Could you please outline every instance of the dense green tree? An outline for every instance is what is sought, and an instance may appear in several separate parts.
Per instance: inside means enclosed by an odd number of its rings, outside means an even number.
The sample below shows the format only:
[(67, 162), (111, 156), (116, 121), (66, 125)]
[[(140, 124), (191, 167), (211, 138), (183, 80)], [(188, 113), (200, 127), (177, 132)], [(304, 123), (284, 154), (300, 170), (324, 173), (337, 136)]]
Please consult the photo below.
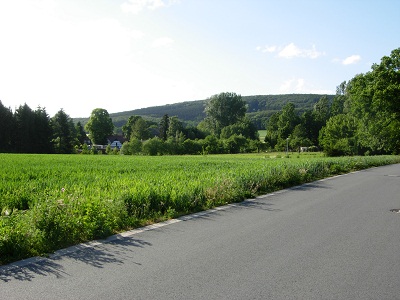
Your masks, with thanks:
[(324, 123), (329, 119), (330, 115), (330, 104), (327, 96), (323, 96), (314, 106), (313, 115), (314, 113), (315, 120), (319, 122)]
[(175, 137), (180, 134), (183, 130), (183, 125), (181, 121), (175, 116), (171, 116), (173, 117), (169, 117), (169, 126), (167, 132), (167, 136), (170, 137)]
[(233, 154), (238, 153), (243, 153), (247, 152), (246, 150), (248, 147), (248, 140), (242, 135), (232, 134), (234, 135), (229, 136), (229, 138), (222, 140), (226, 154), (227, 153)]
[(194, 140), (197, 139), (203, 139), (208, 135), (199, 129), (199, 128), (191, 126), (185, 126), (182, 131), (187, 138), (190, 139)]
[(99, 108), (95, 108), (92, 112), (88, 122), (85, 127), (89, 134), (90, 138), (94, 144), (107, 144), (107, 137), (113, 134), (114, 126), (107, 110)]
[(149, 155), (153, 156), (158, 155), (163, 155), (165, 152), (165, 146), (164, 142), (161, 138), (157, 137), (155, 137), (153, 138), (148, 140), (144, 142), (143, 143), (143, 152), (145, 155)]
[(207, 120), (205, 119), (200, 122), (199, 123), (196, 128), (199, 131), (197, 132), (202, 132), (204, 135), (203, 139), (207, 136), (212, 134), (210, 128), (210, 120)]
[(392, 51), (389, 57), (385, 56), (381, 59), (381, 63), (372, 65), (372, 71), (362, 74), (356, 75), (348, 84), (346, 90), (350, 107), (350, 114), (358, 120), (357, 133), (357, 139), (362, 149), (367, 149), (370, 154), (396, 153), (400, 153), (400, 91), (400, 48)]
[(264, 140), (266, 144), (268, 149), (274, 149), (278, 142), (279, 135), (278, 126), (278, 119), (279, 121), (280, 112), (275, 112), (269, 119), (266, 125), (266, 135)]
[(150, 138), (150, 134), (149, 127), (147, 123), (142, 117), (138, 117), (132, 126), (131, 137), (130, 136), (131, 139), (146, 140)]
[(340, 114), (345, 113), (345, 104), (347, 99), (346, 94), (347, 81), (343, 81), (336, 89), (336, 94), (334, 98), (333, 99), (331, 107), (331, 116), (334, 116)]
[(222, 141), (215, 136), (213, 135), (209, 135), (203, 140), (202, 151), (203, 149), (203, 154), (219, 154), (223, 153), (223, 149), (224, 149)]
[(140, 154), (142, 152), (142, 148), (143, 144), (141, 140), (137, 139), (131, 139), (130, 142), (132, 154)]
[(51, 120), (51, 125), (53, 132), (53, 140), (54, 148), (56, 153), (65, 154), (69, 154), (74, 152), (74, 148), (77, 134), (76, 133), (73, 121), (64, 111), (62, 108), (54, 116)]
[(330, 116), (330, 104), (328, 99), (326, 95), (320, 98), (320, 99), (314, 106), (312, 114), (313, 118), (312, 135), (314, 144), (315, 143), (317, 143), (319, 132), (326, 123)]
[(77, 146), (83, 145), (85, 143), (86, 137), (87, 139), (86, 133), (83, 126), (82, 125), (80, 121), (78, 121), (75, 126), (76, 137), (77, 141)]
[(124, 137), (128, 140), (131, 138), (132, 133), (132, 129), (136, 121), (140, 118), (142, 118), (139, 116), (130, 116), (128, 119), (128, 120), (125, 125), (123, 125), (122, 129)]
[(245, 116), (247, 110), (246, 103), (239, 94), (232, 93), (221, 93), (211, 97), (207, 100), (205, 109), (206, 117), (205, 121), (206, 121), (208, 127), (213, 134), (219, 135), (222, 129), (227, 126), (234, 124), (242, 120)]
[(129, 141), (124, 142), (121, 149), (121, 153), (125, 155), (133, 155), (142, 153), (142, 149), (143, 143), (142, 141), (135, 138), (134, 138)]
[(35, 138), (35, 114), (29, 106), (25, 103), (24, 105), (20, 105), (16, 110), (14, 115), (15, 117), (15, 134), (14, 138), (15, 148), (16, 151), (22, 153), (33, 153), (34, 151), (33, 146), (36, 141)]
[(14, 117), (12, 112), (10, 108), (6, 108), (0, 100), (0, 152), (5, 152), (12, 151), (13, 149), (12, 145), (13, 141), (13, 133), (15, 130)]
[(36, 142), (33, 146), (33, 152), (38, 153), (53, 153), (53, 147), (51, 142), (52, 136), (52, 130), (50, 122), (50, 118), (45, 109), (45, 108), (38, 107), (34, 112), (34, 138)]
[(197, 154), (201, 154), (202, 152), (202, 145), (201, 141), (197, 140), (187, 139), (183, 142), (184, 152), (186, 154), (193, 154), (191, 155)]
[(241, 135), (246, 138), (253, 140), (258, 140), (259, 138), (258, 131), (254, 124), (247, 118), (246, 117), (241, 121), (236, 123), (225, 127), (221, 130), (220, 138), (224, 139), (228, 139), (230, 137), (234, 135)]
[(168, 114), (164, 114), (159, 124), (159, 137), (163, 140), (165, 141), (168, 137), (169, 122), (169, 118)]
[[(318, 140), (319, 132), (320, 128), (317, 125), (314, 118), (312, 110), (307, 110), (301, 115), (300, 122), (302, 125), (302, 129), (306, 130), (305, 131), (305, 137), (309, 140), (311, 141), (311, 145), (317, 146), (318, 144)], [(307, 146), (305, 145), (300, 145), (303, 146)]]
[(305, 124), (299, 123), (301, 124), (296, 125), (291, 135), (290, 134), (289, 142), (290, 148), (297, 151), (300, 151), (300, 147), (308, 147), (312, 145), (312, 141), (308, 138), (307, 134), (307, 130), (304, 125)]
[(279, 138), (282, 139), (286, 139), (290, 135), (294, 128), (299, 122), (299, 118), (296, 113), (294, 104), (289, 102), (283, 107), (278, 119), (277, 126), (278, 126)]
[(164, 148), (166, 154), (174, 155), (178, 155), (185, 154), (185, 149), (183, 145), (184, 140), (185, 142), (185, 137), (183, 133), (178, 131), (175, 137), (169, 137), (164, 143), (165, 147)]
[(324, 153), (325, 153), (329, 156), (333, 156), (354, 155), (358, 153), (358, 149), (357, 140), (355, 136), (357, 124), (355, 118), (348, 114), (340, 114), (330, 118), (322, 129), (320, 133), (320, 143), (323, 148)]

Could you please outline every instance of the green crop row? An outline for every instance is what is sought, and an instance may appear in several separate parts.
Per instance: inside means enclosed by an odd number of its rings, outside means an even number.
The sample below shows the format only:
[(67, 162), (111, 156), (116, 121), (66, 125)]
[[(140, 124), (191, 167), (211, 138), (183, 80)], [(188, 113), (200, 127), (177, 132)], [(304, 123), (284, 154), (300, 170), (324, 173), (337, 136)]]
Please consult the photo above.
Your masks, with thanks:
[(390, 156), (331, 158), (302, 155), (297, 157), (252, 155), (178, 156), (151, 157), (133, 156), (25, 155), (0, 154), (0, 210), (0, 264), (38, 255), (43, 255), (64, 247), (86, 241), (105, 237), (123, 230), (232, 202), (236, 202), (261, 194), (336, 174), (387, 164), (400, 163), (400, 156)]

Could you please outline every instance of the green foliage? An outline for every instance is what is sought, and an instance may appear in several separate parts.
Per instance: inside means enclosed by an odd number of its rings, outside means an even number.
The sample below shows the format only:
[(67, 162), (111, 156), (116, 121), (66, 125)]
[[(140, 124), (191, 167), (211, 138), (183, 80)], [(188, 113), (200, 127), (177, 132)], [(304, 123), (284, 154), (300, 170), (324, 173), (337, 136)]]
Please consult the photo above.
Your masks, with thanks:
[(348, 98), (349, 114), (358, 120), (355, 136), (356, 136), (361, 150), (372, 154), (395, 153), (400, 153), (400, 132), (398, 129), (400, 125), (400, 111), (399, 107), (400, 91), (400, 47), (391, 52), (389, 57), (385, 56), (381, 59), (381, 63), (372, 65), (372, 71), (362, 74), (357, 75), (347, 83), (346, 94)]
[(114, 126), (111, 119), (106, 109), (96, 108), (92, 112), (89, 120), (85, 127), (89, 133), (91, 139), (94, 144), (99, 144), (103, 145), (107, 144), (107, 137), (113, 133)]
[(82, 152), (80, 153), (85, 154), (90, 154), (90, 151), (87, 144), (84, 143), (82, 146)]
[(244, 119), (244, 120), (222, 128), (220, 138), (222, 139), (226, 139), (234, 135), (241, 135), (245, 137), (246, 138), (254, 140), (258, 140), (259, 138), (258, 132), (255, 126), (251, 123), (249, 119), (245, 118)]
[(11, 137), (11, 142), (12, 150), (21, 153), (52, 153), (51, 139), (52, 131), (49, 122), (49, 117), (44, 109), (39, 107), (34, 111), (26, 104), (22, 105), (15, 112), (13, 125), (15, 126), (13, 135)]
[(159, 126), (159, 137), (163, 140), (165, 141), (167, 138), (168, 137), (169, 121), (170, 120), (168, 114), (164, 114), (162, 118), (161, 119)]
[(243, 100), (241, 96), (234, 93), (221, 93), (217, 95), (214, 95), (207, 100), (205, 111), (206, 115), (207, 115), (205, 120), (208, 125), (208, 127), (213, 134), (219, 135), (222, 129), (227, 126), (232, 125), (244, 119), (246, 111), (247, 110), (245, 101)]
[[(69, 154), (73, 153), (77, 135), (72, 119), (61, 109), (61, 110), (57, 112), (55, 116), (51, 119), (50, 123), (52, 128), (53, 136), (53, 140), (52, 140), (54, 147), (56, 153), (63, 154)], [(79, 131), (80, 139), (82, 139), (82, 132)], [(78, 129), (81, 130), (81, 129), (78, 125)]]
[(12, 131), (13, 131), (15, 127), (13, 114), (10, 108), (6, 108), (2, 103), (0, 99), (0, 152), (6, 152), (11, 150), (12, 148)]
[(143, 156), (69, 155), (11, 155), (1, 154), (0, 168), (8, 170), (0, 174), (0, 264), (32, 256), (42, 255), (63, 247), (85, 241), (104, 237), (125, 229), (228, 203), (242, 200), (260, 194), (339, 173), (385, 164), (400, 162), (400, 158), (395, 156), (373, 157), (327, 158), (300, 154), (298, 158), (276, 158), (266, 159), (265, 155), (227, 155), (147, 157)]
[(148, 124), (146, 122), (142, 117), (138, 117), (137, 119), (132, 126), (131, 134), (130, 139), (146, 140), (147, 139), (150, 137), (150, 133)]
[(123, 133), (124, 137), (128, 140), (131, 138), (132, 132), (133, 127), (135, 123), (140, 117), (141, 116), (130, 116), (126, 123), (122, 128)]
[(295, 111), (295, 107), (293, 103), (287, 103), (282, 109), (281, 113), (279, 115), (277, 123), (278, 131), (278, 135), (281, 140), (284, 140), (289, 137), (294, 128), (299, 122), (299, 118), (296, 114)]
[(173, 137), (174, 138), (182, 132), (183, 132), (183, 123), (175, 116), (169, 118), (169, 124), (167, 132), (167, 136), (169, 137)]
[(294, 127), (292, 134), (290, 135), (289, 142), (290, 148), (296, 150), (296, 151), (300, 151), (300, 147), (308, 147), (312, 145), (312, 141), (308, 138), (307, 134), (307, 130), (304, 125), (305, 124), (300, 123)]
[(76, 137), (76, 141), (75, 145), (80, 146), (84, 144), (86, 139), (87, 139), (86, 132), (85, 133), (84, 128), (80, 122), (76, 122), (78, 123), (75, 126)]
[(320, 143), (323, 148), (325, 153), (329, 156), (357, 155), (357, 144), (355, 134), (357, 125), (355, 119), (349, 115), (343, 114), (339, 114), (329, 119), (325, 127), (321, 130), (320, 137)]
[(106, 154), (111, 154), (112, 153), (112, 149), (110, 144), (108, 144), (106, 148)]
[[(313, 94), (289, 94), (285, 95), (269, 95), (241, 96), (246, 103), (247, 107), (247, 115), (252, 123), (259, 129), (263, 129), (266, 122), (272, 114), (281, 110), (283, 106), (289, 102), (295, 104), (297, 114), (300, 115), (307, 110), (311, 110), (313, 106), (323, 95)], [(119, 113), (109, 114), (115, 126), (120, 127), (124, 125), (132, 115), (142, 116), (147, 121), (151, 120), (157, 123), (166, 114), (170, 116), (177, 116), (181, 121), (187, 125), (196, 126), (206, 117), (204, 110), (207, 100), (197, 100), (159, 106), (144, 108)], [(87, 122), (88, 118), (79, 118), (74, 121), (79, 121), (83, 124)], [(331, 102), (333, 95), (328, 96)]]
[(142, 147), (143, 151), (144, 154), (153, 156), (158, 155), (163, 155), (165, 152), (165, 148), (163, 140), (157, 137), (155, 137), (151, 139), (144, 142)]

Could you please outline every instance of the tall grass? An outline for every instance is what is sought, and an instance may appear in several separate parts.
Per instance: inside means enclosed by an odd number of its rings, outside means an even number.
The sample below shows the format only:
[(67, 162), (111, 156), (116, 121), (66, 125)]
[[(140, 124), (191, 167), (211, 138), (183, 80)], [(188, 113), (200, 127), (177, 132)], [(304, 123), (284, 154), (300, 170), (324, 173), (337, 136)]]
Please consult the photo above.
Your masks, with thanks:
[(279, 158), (281, 156), (249, 155), (188, 156), (145, 157), (137, 156), (20, 155), (0, 154), (0, 206), (0, 264), (32, 256), (42, 255), (73, 244), (94, 239), (103, 238), (119, 231), (236, 201), (240, 201), (249, 197), (340, 173), (376, 166), (400, 162), (400, 156), (365, 157), (329, 158), (303, 155)]

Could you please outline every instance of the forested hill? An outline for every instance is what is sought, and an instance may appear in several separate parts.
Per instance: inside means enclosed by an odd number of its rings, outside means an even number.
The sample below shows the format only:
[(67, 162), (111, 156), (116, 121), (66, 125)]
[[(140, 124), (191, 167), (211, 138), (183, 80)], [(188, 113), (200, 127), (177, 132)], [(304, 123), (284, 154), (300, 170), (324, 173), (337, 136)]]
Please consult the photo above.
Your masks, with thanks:
[[(255, 125), (260, 129), (264, 129), (265, 121), (275, 112), (280, 111), (285, 104), (289, 102), (293, 103), (296, 107), (296, 111), (300, 114), (308, 109), (312, 109), (314, 104), (324, 95), (316, 94), (288, 94), (284, 95), (267, 95), (245, 96), (242, 97), (248, 105), (248, 110), (247, 114)], [(125, 124), (130, 116), (135, 115), (158, 122), (163, 115), (176, 116), (186, 124), (196, 125), (206, 117), (204, 111), (206, 100), (197, 100), (195, 101), (189, 101), (178, 103), (151, 107), (110, 114), (115, 126), (120, 127)], [(75, 119), (75, 121), (80, 121), (84, 124), (88, 119)], [(328, 95), (329, 100), (332, 100), (333, 95)]]

